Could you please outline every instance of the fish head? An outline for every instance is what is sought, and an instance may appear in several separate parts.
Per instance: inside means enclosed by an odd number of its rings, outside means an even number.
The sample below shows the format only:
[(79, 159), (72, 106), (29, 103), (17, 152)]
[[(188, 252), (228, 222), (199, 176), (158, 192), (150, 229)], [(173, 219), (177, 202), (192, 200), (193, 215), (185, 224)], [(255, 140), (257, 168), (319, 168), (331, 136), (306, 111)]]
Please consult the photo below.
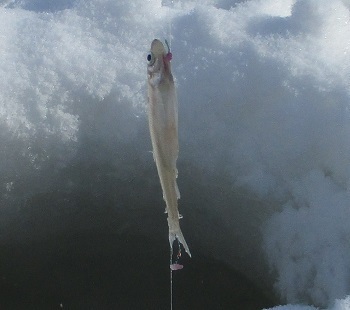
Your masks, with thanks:
[(171, 72), (170, 61), (173, 58), (168, 46), (168, 50), (166, 50), (163, 43), (159, 39), (154, 39), (151, 44), (151, 48), (147, 55), (147, 61), (148, 65), (147, 69), (148, 75), (148, 79), (151, 84), (155, 86), (159, 85), (162, 82), (168, 81), (172, 81), (173, 79)]

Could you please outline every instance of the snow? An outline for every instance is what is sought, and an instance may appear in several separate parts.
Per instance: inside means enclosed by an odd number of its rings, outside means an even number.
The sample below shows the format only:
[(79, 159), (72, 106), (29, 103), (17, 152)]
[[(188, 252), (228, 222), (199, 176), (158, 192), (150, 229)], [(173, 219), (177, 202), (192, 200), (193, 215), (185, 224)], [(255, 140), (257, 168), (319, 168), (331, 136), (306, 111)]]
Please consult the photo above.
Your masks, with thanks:
[[(180, 109), (179, 129), (181, 149), (179, 163), (191, 171), (178, 171), (181, 191), (181, 175), (190, 177), (187, 183), (213, 194), (208, 201), (193, 198), (193, 205), (181, 200), (181, 212), (189, 225), (192, 220), (197, 222), (185, 234), (204, 249), (211, 249), (215, 255), (239, 269), (255, 282), (265, 287), (272, 287), (283, 303), (296, 305), (279, 306), (272, 309), (350, 309), (350, 210), (350, 110), (350, 2), (346, 0), (252, 0), (248, 1), (212, 0), (201, 1), (119, 0), (64, 0), (56, 1), (32, 0), (0, 1), (0, 124), (1, 128), (0, 181), (3, 222), (21, 201), (36, 194), (58, 188), (68, 191), (79, 187), (77, 181), (65, 174), (65, 169), (78, 162), (97, 164), (112, 162), (120, 178), (130, 173), (139, 173), (127, 159), (136, 149), (145, 167), (152, 166), (146, 121), (146, 55), (153, 38), (170, 39), (173, 56), (172, 65), (176, 80)], [(209, 233), (207, 227), (218, 229), (216, 234)], [(203, 217), (203, 224), (198, 218), (198, 211)]]

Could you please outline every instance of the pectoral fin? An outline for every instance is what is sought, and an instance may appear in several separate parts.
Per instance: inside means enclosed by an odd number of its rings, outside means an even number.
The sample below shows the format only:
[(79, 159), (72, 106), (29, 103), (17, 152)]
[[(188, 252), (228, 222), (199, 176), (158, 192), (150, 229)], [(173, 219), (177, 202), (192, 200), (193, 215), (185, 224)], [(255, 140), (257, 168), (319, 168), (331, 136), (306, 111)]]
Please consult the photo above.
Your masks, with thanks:
[(177, 199), (180, 199), (180, 192), (176, 181), (175, 183), (176, 191)]

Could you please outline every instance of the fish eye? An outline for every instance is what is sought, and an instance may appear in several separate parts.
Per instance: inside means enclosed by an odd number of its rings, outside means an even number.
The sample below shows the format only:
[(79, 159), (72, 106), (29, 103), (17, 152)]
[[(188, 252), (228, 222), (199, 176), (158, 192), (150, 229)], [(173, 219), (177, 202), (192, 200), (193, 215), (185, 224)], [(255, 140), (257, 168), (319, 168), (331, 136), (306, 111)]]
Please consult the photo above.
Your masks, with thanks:
[(155, 58), (153, 53), (151, 52), (150, 51), (147, 55), (147, 59), (148, 65), (153, 65), (155, 61)]

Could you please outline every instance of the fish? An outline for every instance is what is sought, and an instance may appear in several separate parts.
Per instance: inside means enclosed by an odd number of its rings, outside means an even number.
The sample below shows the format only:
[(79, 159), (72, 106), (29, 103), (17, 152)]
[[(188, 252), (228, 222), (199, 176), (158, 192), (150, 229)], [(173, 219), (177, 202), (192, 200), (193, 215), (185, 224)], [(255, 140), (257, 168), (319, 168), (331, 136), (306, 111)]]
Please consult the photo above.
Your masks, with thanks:
[(166, 207), (167, 218), (169, 229), (169, 240), (171, 251), (173, 251), (173, 244), (176, 239), (180, 242), (189, 256), (191, 257), (191, 253), (180, 228), (179, 219), (183, 217), (178, 212), (178, 201), (180, 194), (177, 183), (178, 171), (176, 165), (179, 151), (178, 130), (178, 104), (175, 86), (170, 63), (172, 55), (168, 44), (166, 40), (167, 50), (164, 45), (159, 39), (154, 39), (151, 44), (151, 48), (147, 56), (148, 94), (148, 111), (149, 127), (152, 145), (154, 162), (155, 161)]

